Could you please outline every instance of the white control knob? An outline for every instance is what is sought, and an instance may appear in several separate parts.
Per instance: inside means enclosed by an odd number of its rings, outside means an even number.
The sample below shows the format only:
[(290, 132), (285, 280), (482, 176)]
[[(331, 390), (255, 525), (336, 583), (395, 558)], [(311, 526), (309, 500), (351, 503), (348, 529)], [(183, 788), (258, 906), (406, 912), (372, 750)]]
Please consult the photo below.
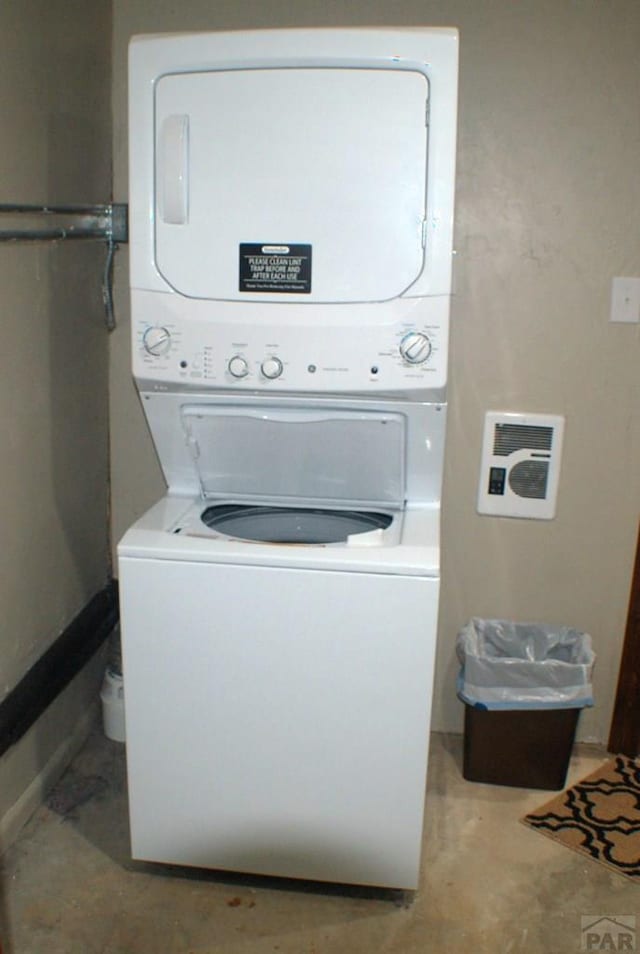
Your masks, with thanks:
[(236, 354), (228, 363), (228, 370), (233, 377), (240, 379), (246, 377), (249, 371), (247, 361), (242, 357)]
[(272, 356), (267, 358), (262, 362), (261, 367), (262, 374), (269, 379), (277, 379), (282, 373), (283, 369), (283, 365), (280, 359), (274, 356)]
[(142, 341), (144, 348), (150, 355), (159, 356), (166, 354), (169, 350), (171, 345), (171, 336), (169, 332), (166, 328), (158, 326), (151, 326), (145, 330)]
[(431, 353), (432, 347), (429, 337), (425, 334), (421, 332), (408, 332), (402, 339), (399, 346), (400, 353), (403, 359), (410, 364), (416, 365), (424, 363), (429, 357)]

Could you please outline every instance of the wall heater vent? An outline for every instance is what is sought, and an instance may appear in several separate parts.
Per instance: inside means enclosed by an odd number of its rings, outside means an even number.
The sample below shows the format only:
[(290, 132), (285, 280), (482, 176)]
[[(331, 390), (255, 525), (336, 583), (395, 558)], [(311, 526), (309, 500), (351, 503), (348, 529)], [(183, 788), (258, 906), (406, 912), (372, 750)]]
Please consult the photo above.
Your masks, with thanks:
[(477, 510), (482, 514), (540, 519), (552, 519), (555, 515), (564, 425), (564, 417), (555, 415), (522, 414), (506, 412), (486, 412)]

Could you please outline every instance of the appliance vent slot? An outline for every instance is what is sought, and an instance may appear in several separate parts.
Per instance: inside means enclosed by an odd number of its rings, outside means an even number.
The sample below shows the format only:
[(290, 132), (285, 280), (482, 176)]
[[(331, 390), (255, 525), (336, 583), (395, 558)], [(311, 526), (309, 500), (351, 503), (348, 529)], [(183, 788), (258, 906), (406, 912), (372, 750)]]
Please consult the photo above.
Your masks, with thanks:
[(545, 500), (547, 493), (547, 484), (549, 469), (548, 461), (533, 461), (529, 460), (517, 463), (509, 470), (508, 481), (511, 490), (520, 497)]
[(552, 447), (553, 437), (553, 427), (517, 424), (502, 424), (498, 423), (495, 428), (494, 445), (493, 452), (495, 456), (508, 456), (519, 450), (526, 449), (550, 452)]

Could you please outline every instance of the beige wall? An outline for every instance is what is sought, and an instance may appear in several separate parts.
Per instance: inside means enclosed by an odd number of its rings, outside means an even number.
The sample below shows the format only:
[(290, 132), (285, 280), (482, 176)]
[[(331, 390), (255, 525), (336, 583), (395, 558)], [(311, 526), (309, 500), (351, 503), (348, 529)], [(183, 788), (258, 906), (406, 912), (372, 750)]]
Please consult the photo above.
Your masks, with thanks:
[[(0, 244), (0, 307), (3, 357), (0, 390), (2, 413), (0, 592), (0, 699), (11, 689), (108, 578), (108, 342), (102, 314), (101, 284), (105, 248), (91, 243)], [(110, 48), (111, 19), (110, 0), (5, 0), (0, 6), (0, 116), (3, 132), (0, 153), (0, 201), (10, 203), (91, 203), (109, 201), (111, 170)], [(0, 817), (12, 805), (69, 735), (87, 703), (86, 692), (74, 687), (66, 702), (57, 703), (55, 727), (46, 713), (25, 741), (0, 761)]]
[[(598, 655), (595, 708), (582, 719), (581, 737), (606, 741), (615, 687), (637, 527), (640, 456), (639, 326), (608, 324), (609, 286), (614, 275), (640, 275), (640, 177), (637, 170), (640, 140), (640, 6), (637, 1), (505, 0), (400, 0), (392, 6), (377, 0), (362, 5), (327, 2), (214, 3), (210, 0), (114, 0), (114, 163), (116, 199), (126, 201), (126, 43), (135, 32), (290, 26), (378, 24), (451, 24), (461, 29), (461, 54), (455, 280), (450, 377), (450, 412), (444, 500), (442, 604), (433, 727), (452, 730), (461, 727), (461, 708), (454, 693), (456, 631), (471, 614), (566, 623), (591, 632)], [(486, 409), (553, 412), (567, 415), (565, 446), (557, 517), (552, 523), (478, 517), (475, 506), (483, 416)], [(111, 343), (111, 405), (114, 538), (162, 492), (163, 484), (129, 376), (128, 323), (123, 320)], [(126, 309), (126, 266), (120, 263), (119, 310)]]

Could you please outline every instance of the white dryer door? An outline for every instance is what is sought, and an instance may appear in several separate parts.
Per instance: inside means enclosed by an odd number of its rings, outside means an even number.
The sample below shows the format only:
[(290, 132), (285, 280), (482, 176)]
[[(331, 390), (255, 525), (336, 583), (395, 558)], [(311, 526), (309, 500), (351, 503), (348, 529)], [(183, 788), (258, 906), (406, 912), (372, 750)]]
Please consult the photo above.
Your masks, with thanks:
[(218, 71), (163, 76), (156, 85), (156, 265), (167, 282), (183, 295), (206, 299), (329, 302), (381, 301), (398, 296), (418, 278), (424, 264), (423, 230), (426, 198), (428, 81), (421, 72), (391, 69), (291, 68)]

